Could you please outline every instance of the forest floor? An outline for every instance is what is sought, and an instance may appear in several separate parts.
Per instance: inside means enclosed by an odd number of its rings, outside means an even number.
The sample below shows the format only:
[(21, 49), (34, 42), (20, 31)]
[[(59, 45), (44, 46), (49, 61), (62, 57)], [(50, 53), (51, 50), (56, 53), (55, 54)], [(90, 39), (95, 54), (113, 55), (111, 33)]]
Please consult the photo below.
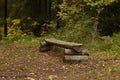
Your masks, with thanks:
[(90, 54), (89, 60), (87, 61), (79, 62), (75, 63), (65, 62), (63, 60), (63, 56), (58, 51), (56, 52), (52, 51), (45, 53), (41, 53), (37, 47), (32, 47), (27, 45), (16, 43), (12, 43), (10, 44), (0, 44), (0, 80), (119, 80), (120, 78), (120, 59), (117, 59), (109, 58), (110, 55), (107, 55), (103, 52), (94, 53)]

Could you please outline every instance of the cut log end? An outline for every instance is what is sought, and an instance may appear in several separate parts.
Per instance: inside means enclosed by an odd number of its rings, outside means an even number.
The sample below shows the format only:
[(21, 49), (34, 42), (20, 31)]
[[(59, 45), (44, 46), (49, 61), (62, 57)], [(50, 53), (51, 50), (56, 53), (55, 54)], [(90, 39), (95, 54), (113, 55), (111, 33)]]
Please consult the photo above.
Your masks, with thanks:
[(45, 42), (43, 42), (39, 45), (41, 45), (39, 48), (40, 53), (41, 52), (45, 52), (50, 50), (51, 48), (52, 47)]
[(47, 46), (45, 47), (39, 47), (39, 51), (41, 52), (45, 52), (50, 50), (51, 48)]
[(87, 49), (83, 49), (82, 51), (82, 55), (90, 56), (89, 55), (89, 51)]

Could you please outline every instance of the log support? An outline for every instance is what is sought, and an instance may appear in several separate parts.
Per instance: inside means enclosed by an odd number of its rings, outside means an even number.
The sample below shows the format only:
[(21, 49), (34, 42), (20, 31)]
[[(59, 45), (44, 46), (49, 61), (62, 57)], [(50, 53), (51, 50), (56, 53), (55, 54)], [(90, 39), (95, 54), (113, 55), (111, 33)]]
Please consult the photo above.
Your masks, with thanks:
[(88, 56), (84, 55), (64, 55), (64, 59), (67, 61), (70, 61), (68, 60), (73, 61), (84, 61), (88, 60)]

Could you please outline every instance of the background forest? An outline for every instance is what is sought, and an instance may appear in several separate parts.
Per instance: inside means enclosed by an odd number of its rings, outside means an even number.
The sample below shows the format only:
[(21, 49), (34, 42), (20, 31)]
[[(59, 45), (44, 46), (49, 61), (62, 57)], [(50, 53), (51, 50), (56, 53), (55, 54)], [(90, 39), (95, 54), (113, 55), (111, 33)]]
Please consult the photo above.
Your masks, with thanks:
[[(96, 25), (96, 31), (95, 30), (92, 31), (96, 32), (101, 35), (111, 35), (114, 33), (119, 32), (119, 23), (120, 14), (119, 16), (120, 11), (119, 10), (119, 6), (120, 2), (117, 0), (110, 0), (106, 1), (102, 0), (79, 0), (78, 1), (74, 0), (66, 1), (68, 0), (55, 0), (57, 1), (49, 0), (38, 0), (34, 1), (26, 0), (21, 1), (19, 0), (13, 1), (15, 0), (8, 0), (6, 6), (7, 4), (7, 18), (8, 28), (18, 28), (24, 33), (28, 34), (29, 33), (33, 33), (34, 36), (39, 36), (43, 34), (41, 33), (48, 32), (52, 32), (52, 30), (61, 28), (65, 27), (69, 28), (70, 27), (76, 27), (74, 26), (82, 27), (86, 25), (87, 26), (83, 28), (90, 28), (89, 30), (95, 28)], [(3, 26), (4, 18), (4, 7), (5, 5), (4, 0), (1, 0), (0, 5), (1, 3), (0, 10), (0, 23), (1, 27)], [(9, 34), (9, 29), (8, 30), (8, 36)], [(86, 23), (85, 25), (82, 23)], [(97, 33), (93, 34), (96, 35)], [(89, 32), (91, 31), (86, 31)]]
[[(94, 46), (100, 43), (101, 44), (99, 41), (100, 39), (107, 40), (105, 39), (112, 41), (111, 40), (112, 38), (110, 37), (115, 36), (119, 36), (120, 26), (120, 5), (119, 7), (120, 1), (118, 0), (106, 0), (108, 1), (100, 0), (68, 0), (70, 1), (64, 0), (55, 0), (57, 1), (51, 0), (37, 0), (33, 1), (27, 0), (7, 0), (7, 3), (3, 2), (6, 0), (1, 0), (0, 3), (0, 29), (1, 39), (3, 39), (4, 41), (5, 31), (7, 34), (7, 39), (12, 41), (24, 38), (29, 36), (38, 37), (42, 39), (42, 37), (54, 37), (59, 39), (63, 39), (68, 41), (79, 42), (85, 43), (89, 45), (88, 43), (93, 43), (90, 45), (94, 45)], [(5, 7), (7, 4), (7, 19), (6, 17), (7, 25), (7, 31), (4, 30), (4, 26), (5, 20), (4, 18), (5, 14)], [(108, 37), (111, 39), (107, 39)], [(96, 42), (97, 40), (97, 44)]]
[[(101, 57), (102, 55), (102, 59), (109, 60), (116, 60), (120, 58), (120, 0), (0, 0), (0, 46), (2, 49), (2, 46), (12, 44), (19, 46), (21, 46), (18, 48), (26, 47), (30, 46), (34, 48), (38, 48), (40, 42), (47, 38), (54, 38), (66, 41), (76, 42), (79, 43), (83, 43), (85, 48), (86, 47), (89, 51), (91, 56), (92, 56), (96, 59)], [(113, 67), (114, 66), (107, 68), (102, 72), (97, 70), (90, 73), (95, 74), (94, 79), (89, 78), (92, 80), (96, 80), (96, 78), (100, 77), (98, 73), (102, 73), (104, 78), (100, 80), (117, 80), (118, 76), (111, 76), (114, 78), (110, 79), (109, 78), (109, 77), (112, 73), (111, 71), (111, 74), (107, 73), (104, 73), (105, 70), (109, 72), (108, 68), (112, 71)], [(20, 56), (20, 55), (17, 54), (13, 55), (10, 53), (4, 53), (4, 56), (13, 56), (16, 58), (28, 56), (28, 54)], [(119, 75), (120, 71), (120, 65), (116, 65), (115, 67), (116, 72), (113, 71), (116, 75)], [(108, 65), (103, 60), (95, 64), (101, 65), (99, 67), (103, 66), (104, 67), (103, 65)], [(31, 58), (35, 57), (37, 59), (36, 54), (29, 54), (30, 59)], [(60, 49), (55, 49), (55, 51), (60, 52), (64, 51)], [(77, 80), (76, 78), (74, 79), (69, 79), (68, 77), (68, 80)], [(51, 79), (42, 79), (45, 80), (53, 80)], [(5, 29), (5, 25), (7, 25), (6, 31)], [(70, 69), (66, 72), (70, 73)], [(23, 50), (23, 53), (27, 51)], [(34, 73), (34, 67), (33, 69), (32, 67), (33, 71)], [(22, 66), (23, 70), (25, 69)], [(53, 63), (57, 63), (55, 62), (53, 61)], [(1, 66), (0, 69), (1, 71)], [(25, 70), (26, 72), (26, 67)], [(90, 75), (93, 77), (91, 74)]]

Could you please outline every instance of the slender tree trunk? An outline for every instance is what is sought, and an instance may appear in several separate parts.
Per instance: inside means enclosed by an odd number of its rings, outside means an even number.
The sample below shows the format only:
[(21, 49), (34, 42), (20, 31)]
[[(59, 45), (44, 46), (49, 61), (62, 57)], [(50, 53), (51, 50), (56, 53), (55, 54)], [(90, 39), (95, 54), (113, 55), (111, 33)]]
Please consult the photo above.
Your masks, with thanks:
[(4, 25), (4, 35), (6, 38), (7, 34), (7, 19), (6, 21), (7, 17), (7, 0), (4, 0), (4, 22), (5, 20)]
[(39, 0), (38, 6), (39, 10), (39, 14), (41, 17), (41, 0)]
[(96, 17), (95, 22), (93, 26), (93, 30), (92, 37), (92, 42), (93, 44), (97, 35), (98, 25), (98, 17), (97, 19)]
[[(56, 11), (59, 12), (60, 11), (59, 4), (63, 3), (62, 2), (62, 0), (57, 0), (57, 4)], [(57, 25), (56, 28), (59, 29), (60, 27), (60, 23), (59, 16), (56, 17), (57, 21)], [(56, 12), (56, 14), (57, 14), (57, 13)]]
[(47, 7), (48, 3), (47, 2), (49, 1), (45, 0), (44, 1), (44, 13), (45, 15), (43, 16), (47, 17)]
[(52, 4), (51, 0), (49, 0), (49, 1), (48, 5), (49, 3), (48, 8), (49, 8), (48, 11), (48, 15), (50, 18), (51, 12), (51, 4)]

